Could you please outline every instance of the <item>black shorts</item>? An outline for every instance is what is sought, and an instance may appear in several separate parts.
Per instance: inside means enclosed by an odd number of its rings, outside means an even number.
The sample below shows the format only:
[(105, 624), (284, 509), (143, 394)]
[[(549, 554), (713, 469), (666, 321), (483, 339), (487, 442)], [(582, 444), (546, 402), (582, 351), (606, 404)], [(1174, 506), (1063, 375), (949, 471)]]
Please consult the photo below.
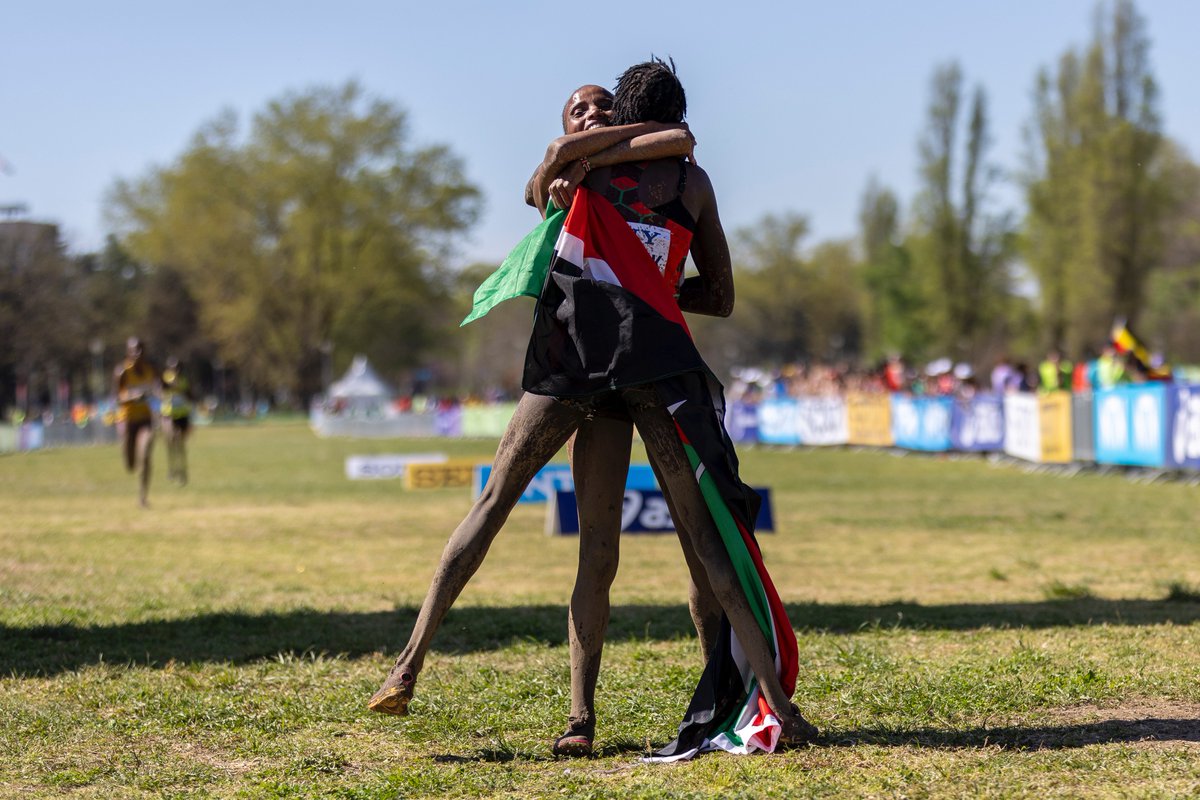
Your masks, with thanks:
[(186, 416), (182, 417), (172, 417), (171, 422), (172, 428), (179, 433), (186, 433), (190, 428), (190, 416)]
[(126, 437), (131, 440), (135, 440), (142, 429), (149, 429), (152, 425), (152, 419), (143, 419), (139, 420), (126, 420), (125, 427)]

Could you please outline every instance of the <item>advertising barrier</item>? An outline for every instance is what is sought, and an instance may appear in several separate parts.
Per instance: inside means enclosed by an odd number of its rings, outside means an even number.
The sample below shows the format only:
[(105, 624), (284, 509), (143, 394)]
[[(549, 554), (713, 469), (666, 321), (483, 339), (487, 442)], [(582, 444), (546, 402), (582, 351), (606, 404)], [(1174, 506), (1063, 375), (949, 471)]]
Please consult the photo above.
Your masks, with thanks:
[(1041, 449), (1038, 460), (1043, 463), (1070, 463), (1072, 459), (1071, 408), (1071, 393), (1064, 391), (1057, 391), (1038, 395), (1038, 405)]
[(849, 430), (847, 408), (844, 398), (838, 397), (802, 397), (795, 401), (797, 405), (797, 435), (800, 444), (814, 446), (842, 445), (849, 443)]
[(758, 428), (760, 441), (767, 444), (786, 445), (800, 445), (799, 432), (799, 407), (795, 400), (788, 398), (781, 399), (769, 399), (760, 404), (758, 410)]
[[(518, 502), (523, 503), (544, 503), (550, 500), (556, 491), (574, 491), (573, 479), (569, 464), (554, 463), (544, 466), (529, 483)], [(653, 490), (659, 488), (655, 476), (650, 464), (631, 464), (627, 475), (626, 490)], [(474, 497), (478, 497), (490, 476), (492, 469), (491, 464), (477, 464), (474, 468), (472, 487)]]
[(1168, 417), (1171, 421), (1169, 428), (1169, 445), (1167, 449), (1167, 462), (1171, 467), (1196, 470), (1200, 468), (1200, 386), (1194, 385), (1178, 384), (1171, 387), (1168, 392)]
[(353, 480), (403, 479), (407, 466), (414, 463), (433, 464), (445, 463), (448, 459), (446, 453), (420, 453), (412, 454), (355, 455), (346, 457), (344, 468), (346, 478)]
[(728, 404), (725, 416), (725, 426), (731, 440), (735, 443), (756, 443), (759, 439), (758, 406), (739, 401)]
[(1096, 461), (1100, 463), (1150, 467), (1163, 467), (1166, 463), (1166, 386), (1162, 384), (1143, 384), (1117, 387), (1096, 392), (1094, 417)]
[[(621, 531), (632, 533), (656, 533), (674, 531), (674, 526), (663, 493), (656, 489), (627, 489), (623, 500)], [(558, 491), (553, 494), (547, 508), (546, 531), (548, 535), (579, 534), (578, 502), (574, 491)], [(774, 531), (770, 489), (754, 487), (762, 500), (755, 526), (755, 532)]]
[(448, 461), (441, 463), (413, 463), (406, 466), (404, 477), (404, 487), (413, 490), (420, 489), (463, 488), (471, 487), (475, 464), (471, 461)]
[(953, 449), (970, 452), (1002, 451), (1004, 444), (1004, 417), (1003, 402), (1000, 396), (985, 392), (971, 398), (954, 401), (951, 425), (951, 440)]
[(1006, 394), (1003, 399), (1004, 425), (1004, 452), (1013, 457), (1036, 463), (1041, 459), (1041, 430), (1037, 398), (1031, 393)]
[(951, 449), (951, 423), (953, 408), (953, 399), (946, 397), (916, 397), (894, 394), (891, 398), (891, 409), (895, 446), (922, 451), (945, 451)]
[(1093, 420), (1094, 398), (1092, 392), (1072, 393), (1072, 447), (1074, 460), (1082, 462), (1090, 462), (1095, 460), (1095, 445)]
[(891, 406), (889, 394), (874, 394), (852, 393), (847, 396), (847, 419), (849, 443), (855, 445), (889, 447), (895, 443), (892, 433)]
[(461, 435), (465, 437), (488, 438), (498, 438), (502, 436), (516, 408), (516, 403), (502, 403), (488, 406), (468, 406), (463, 409), (461, 421)]

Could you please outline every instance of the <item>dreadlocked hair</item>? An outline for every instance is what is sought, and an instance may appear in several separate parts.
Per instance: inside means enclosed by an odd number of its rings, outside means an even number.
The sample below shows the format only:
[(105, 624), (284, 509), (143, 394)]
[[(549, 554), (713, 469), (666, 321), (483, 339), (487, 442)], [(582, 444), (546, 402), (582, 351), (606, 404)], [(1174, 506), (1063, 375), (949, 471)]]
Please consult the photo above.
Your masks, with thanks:
[(676, 74), (673, 58), (666, 62), (651, 55), (651, 60), (631, 66), (620, 75), (617, 81), (613, 105), (612, 120), (615, 125), (649, 122), (676, 123), (682, 122), (686, 114), (686, 94)]

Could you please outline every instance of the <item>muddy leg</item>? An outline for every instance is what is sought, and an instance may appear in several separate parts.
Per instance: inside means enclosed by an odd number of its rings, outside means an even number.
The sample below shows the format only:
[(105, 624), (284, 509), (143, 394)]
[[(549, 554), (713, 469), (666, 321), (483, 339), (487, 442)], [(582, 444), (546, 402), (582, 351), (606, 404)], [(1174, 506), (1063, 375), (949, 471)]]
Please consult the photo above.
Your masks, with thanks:
[(521, 399), (500, 443), (488, 483), (466, 517), (453, 532), (444, 550), (407, 645), (401, 652), (387, 678), (368, 704), (372, 710), (399, 715), (405, 714), (415, 680), (421, 669), (433, 636), (453, 603), (482, 562), (492, 542), (532, 477), (562, 446), (581, 420), (579, 413), (549, 398), (525, 393)]
[(764, 697), (783, 725), (785, 736), (811, 729), (791, 703), (776, 674), (773, 656), (739, 583), (731, 561), (701, 494), (669, 413), (657, 401), (657, 395), (644, 390), (628, 390), (629, 409), (648, 449), (656, 459), (666, 486), (672, 494), (679, 516), (676, 521), (684, 528), (694, 547), (695, 553), (705, 570), (712, 588), (734, 631), (758, 680)]
[(610, 612), (609, 592), (618, 567), (621, 517), (632, 436), (632, 423), (600, 416), (581, 424), (576, 436), (571, 460), (580, 520), (580, 546), (577, 576), (570, 603), (569, 624), (569, 643), (571, 666), (571, 707), (567, 735), (556, 741), (555, 752), (564, 755), (590, 755), (595, 726), (595, 691)]

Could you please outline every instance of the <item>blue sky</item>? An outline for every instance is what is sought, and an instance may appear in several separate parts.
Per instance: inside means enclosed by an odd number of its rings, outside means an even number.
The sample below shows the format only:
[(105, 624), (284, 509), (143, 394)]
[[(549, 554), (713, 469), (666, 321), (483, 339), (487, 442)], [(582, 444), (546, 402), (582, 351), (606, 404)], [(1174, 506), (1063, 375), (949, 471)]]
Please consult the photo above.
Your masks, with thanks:
[[(467, 174), (486, 194), (485, 214), (461, 249), (461, 261), (498, 260), (537, 220), (521, 202), (523, 184), (559, 128), (558, 113), (570, 89), (589, 81), (610, 86), (621, 69), (654, 53), (674, 57), (689, 95), (689, 120), (699, 141), (697, 157), (713, 178), (727, 230), (750, 225), (766, 213), (799, 211), (813, 223), (811, 242), (854, 235), (860, 194), (872, 174), (908, 202), (916, 187), (916, 143), (922, 126), (930, 76), (936, 65), (957, 59), (969, 84), (982, 84), (989, 94), (995, 160), (1006, 169), (1018, 168), (1035, 72), (1090, 38), (1093, 0), (876, 0), (625, 4), (526, 2), (503, 3), (259, 0), (63, 2), (8, 3), (0, 17), (0, 154), (13, 166), (12, 174), (0, 173), (0, 204), (25, 202), (33, 219), (59, 223), (72, 251), (94, 249), (103, 242), (102, 196), (116, 178), (133, 178), (178, 156), (200, 125), (228, 107), (244, 118), (287, 91), (357, 80), (371, 93), (396, 102), (408, 111), (414, 143), (445, 143), (465, 161)], [(1195, 55), (1200, 3), (1189, 0), (1140, 0), (1153, 42), (1151, 61), (1160, 85), (1165, 130), (1195, 158), (1200, 155), (1200, 62)], [(996, 195), (999, 203), (1015, 207), (1020, 195), (1010, 187)]]

